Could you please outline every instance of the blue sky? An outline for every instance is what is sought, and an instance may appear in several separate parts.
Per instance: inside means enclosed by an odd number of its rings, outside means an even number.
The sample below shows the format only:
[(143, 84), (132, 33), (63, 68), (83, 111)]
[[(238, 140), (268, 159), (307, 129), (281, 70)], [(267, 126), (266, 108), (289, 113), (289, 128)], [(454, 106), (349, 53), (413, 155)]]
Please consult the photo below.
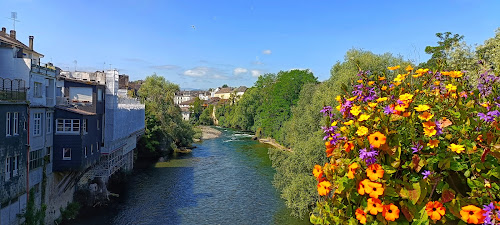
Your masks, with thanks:
[(352, 48), (360, 48), (377, 53), (391, 52), (418, 63), (430, 57), (424, 53), (425, 46), (437, 44), (435, 33), (448, 31), (464, 35), (468, 45), (481, 44), (487, 39), (493, 37), (500, 24), (500, 1), (490, 0), (353, 1), (318, 0), (304, 1), (241, 0), (231, 1), (209, 0), (200, 1), (138, 0), (113, 1), (109, 0), (0, 0), (0, 26), (12, 29), (12, 22), (7, 19), (12, 11), (17, 12), (19, 21), (16, 25), (18, 39), (27, 44), (29, 35), (35, 35), (34, 49), (46, 56), (41, 62), (51, 62), (65, 70), (75, 70), (75, 62), (78, 71), (91, 71), (115, 68), (121, 73), (128, 74), (132, 80), (142, 79), (154, 73), (161, 75), (184, 88), (199, 88), (206, 89), (227, 84), (231, 86), (252, 86), (259, 74), (270, 73), (297, 68), (311, 70), (321, 81), (329, 78), (331, 65), (342, 60), (346, 51)]

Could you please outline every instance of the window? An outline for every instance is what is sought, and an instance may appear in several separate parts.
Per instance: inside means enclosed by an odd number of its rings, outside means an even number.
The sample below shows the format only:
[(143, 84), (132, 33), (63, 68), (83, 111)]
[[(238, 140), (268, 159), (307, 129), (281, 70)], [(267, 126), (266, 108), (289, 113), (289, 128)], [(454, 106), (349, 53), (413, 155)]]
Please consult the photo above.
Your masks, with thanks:
[(93, 148), (93, 144), (91, 144), (91, 154), (93, 154), (94, 153)]
[(97, 130), (100, 130), (100, 121), (98, 118), (97, 123)]
[(78, 119), (57, 119), (57, 125), (56, 132), (59, 133), (75, 134), (79, 134), (80, 130), (80, 120)]
[(87, 130), (88, 119), (83, 119), (83, 121), (82, 128), (83, 126), (82, 130), (83, 128), (83, 133), (86, 134), (87, 134), (88, 128)]
[(96, 142), (96, 151), (99, 152), (99, 142)]
[(11, 130), (12, 132), (11, 118), (11, 114), (12, 113), (8, 112), (6, 114), (6, 136), (10, 136), (12, 135)]
[(13, 135), (19, 135), (19, 114), (18, 112), (14, 112), (13, 115)]
[(63, 148), (63, 160), (71, 160), (71, 148)]
[(86, 159), (88, 154), (87, 147), (84, 147), (84, 156)]
[(50, 163), (51, 161), (51, 147), (47, 147), (46, 149), (47, 159), (47, 163)]
[(41, 135), (41, 125), (42, 113), (35, 113), (34, 116), (34, 128), (33, 132), (34, 136), (38, 136)]
[(48, 133), (52, 133), (52, 114), (51, 112), (47, 112), (46, 115), (46, 132)]
[(42, 96), (42, 84), (38, 82), (34, 82), (34, 97), (39, 98), (43, 97)]
[(11, 160), (13, 165), (12, 168), (13, 172), (13, 176), (17, 176), (18, 175), (19, 165), (19, 156), (14, 156), (16, 157), (12, 157)]
[(103, 93), (102, 89), (97, 89), (97, 93), (98, 91), (97, 96), (98, 99), (97, 99), (100, 103), (102, 101), (102, 97)]
[(43, 164), (42, 149), (38, 149), (40, 150), (31, 151), (29, 157), (29, 167), (30, 169), (34, 169), (42, 166)]
[(7, 182), (10, 178), (10, 174), (11, 158), (9, 157), (6, 158), (5, 169), (5, 179)]

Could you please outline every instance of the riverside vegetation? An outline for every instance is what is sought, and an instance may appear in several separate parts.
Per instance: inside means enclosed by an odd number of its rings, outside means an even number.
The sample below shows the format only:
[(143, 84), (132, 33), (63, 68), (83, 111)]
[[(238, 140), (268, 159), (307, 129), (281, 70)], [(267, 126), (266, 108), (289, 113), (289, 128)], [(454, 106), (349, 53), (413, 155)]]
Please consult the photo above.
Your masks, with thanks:
[[(292, 211), (293, 216), (302, 217), (312, 215), (311, 222), (318, 223), (336, 222), (356, 224), (358, 220), (347, 220), (351, 216), (355, 217), (355, 212), (357, 208), (335, 208), (325, 202), (333, 203), (333, 198), (351, 205), (353, 200), (344, 196), (336, 196), (335, 192), (339, 187), (339, 181), (330, 180), (331, 187), (321, 189), (330, 191), (328, 195), (318, 196), (318, 181), (311, 172), (315, 165), (323, 165), (325, 161), (335, 166), (335, 162), (330, 162), (333, 156), (326, 157), (323, 137), (325, 132), (320, 128), (326, 124), (320, 111), (324, 106), (330, 105), (334, 108), (340, 104), (336, 101), (336, 96), (341, 96), (343, 104), (354, 89), (346, 85), (360, 85), (352, 82), (358, 80), (361, 69), (370, 69), (362, 73), (364, 87), (368, 86), (368, 82), (379, 82), (373, 79), (375, 75), (385, 77), (387, 81), (399, 82), (394, 80), (400, 74), (404, 74), (407, 65), (417, 68), (430, 68), (427, 72), (422, 74), (430, 79), (425, 81), (411, 81), (411, 87), (399, 86), (395, 88), (402, 93), (392, 93), (396, 99), (390, 101), (396, 101), (400, 95), (418, 89), (422, 91), (434, 84), (429, 81), (437, 72), (461, 71), (468, 76), (467, 84), (458, 78), (441, 76), (451, 80), (443, 81), (440, 85), (453, 85), (457, 87), (456, 93), (461, 103), (460, 108), (466, 106), (470, 98), (474, 98), (474, 109), (463, 112), (456, 108), (458, 104), (450, 104), (451, 99), (441, 103), (429, 102), (419, 99), (412, 103), (432, 107), (428, 113), (432, 113), (437, 121), (445, 117), (453, 123), (448, 129), (454, 131), (442, 137), (431, 139), (440, 141), (439, 149), (443, 149), (439, 159), (447, 160), (443, 168), (431, 157), (431, 152), (427, 146), (430, 137), (414, 136), (409, 140), (402, 140), (392, 137), (394, 130), (388, 131), (383, 130), (378, 131), (386, 137), (388, 143), (398, 143), (392, 144), (390, 150), (396, 146), (401, 146), (400, 167), (386, 169), (389, 164), (379, 164), (384, 171), (389, 184), (378, 181), (384, 187), (388, 186), (396, 191), (387, 192), (394, 196), (381, 197), (387, 206), (391, 203), (404, 213), (409, 212), (404, 217), (412, 222), (415, 218), (423, 224), (438, 222), (456, 223), (460, 222), (460, 208), (466, 204), (474, 205), (482, 209), (482, 204), (488, 204), (494, 200), (498, 200), (498, 197), (487, 197), (488, 193), (478, 182), (478, 177), (485, 176), (492, 187), (497, 185), (498, 178), (495, 172), (485, 175), (490, 170), (494, 171), (498, 170), (493, 161), (497, 159), (491, 153), (486, 155), (484, 160), (490, 160), (488, 167), (483, 169), (471, 166), (478, 160), (473, 153), (481, 152), (494, 143), (498, 142), (498, 133), (492, 132), (493, 139), (486, 140), (487, 132), (482, 136), (486, 143), (481, 143), (483, 147), (470, 136), (456, 136), (464, 129), (470, 135), (472, 124), (480, 123), (483, 119), (477, 117), (477, 113), (483, 113), (489, 121), (492, 115), (493, 121), (498, 122), (497, 118), (483, 108), (479, 108), (476, 104), (488, 102), (486, 98), (479, 98), (477, 90), (470, 89), (474, 94), (467, 93), (467, 103), (459, 94), (467, 88), (476, 87), (485, 79), (494, 78), (481, 78), (480, 74), (498, 74), (500, 67), (500, 28), (494, 37), (487, 40), (481, 45), (474, 49), (463, 42), (463, 36), (450, 33), (439, 33), (435, 35), (439, 38), (437, 46), (428, 46), (425, 51), (432, 56), (427, 62), (416, 65), (400, 56), (394, 56), (390, 53), (376, 54), (360, 49), (352, 49), (347, 52), (343, 62), (338, 62), (332, 67), (330, 79), (320, 83), (310, 71), (304, 70), (281, 71), (277, 74), (266, 74), (258, 78), (254, 86), (248, 89), (241, 99), (233, 104), (222, 105), (215, 109), (215, 114), (221, 126), (230, 127), (254, 132), (261, 137), (272, 137), (287, 148), (291, 148), (292, 152), (270, 149), (269, 154), (276, 172), (274, 180), (275, 187), (281, 192), (281, 196)], [(482, 197), (475, 201), (461, 201), (468, 196), (467, 188), (463, 189), (457, 188), (450, 185), (445, 186), (442, 175), (436, 175), (442, 170), (446, 172), (455, 168), (458, 164), (463, 181), (471, 180), (471, 182), (465, 182), (465, 186), (475, 190), (481, 186), (479, 191), (471, 193)], [(447, 204), (454, 204), (440, 220), (434, 220), (425, 213), (425, 206), (422, 210), (424, 200), (432, 200), (438, 210), (440, 205), (447, 203), (438, 199), (443, 192), (454, 195)], [(411, 169), (412, 156), (410, 148), (417, 144), (423, 146), (423, 155), (419, 155), (419, 163), (426, 165), (415, 165)], [(347, 181), (347, 166), (353, 163), (349, 161), (346, 167), (334, 173), (321, 166), (328, 179), (332, 179), (333, 174), (346, 176), (341, 182)], [(379, 221), (386, 224), (391, 221), (380, 214), (375, 216), (366, 215), (368, 223), (375, 224)], [(421, 113), (412, 111), (412, 121), (415, 129), (423, 129), (418, 117)], [(350, 140), (354, 146), (350, 154), (358, 153), (362, 143), (369, 146), (366, 142), (359, 143), (355, 140)], [(396, 159), (390, 154), (380, 153), (380, 159), (385, 163)], [(405, 198), (399, 195), (401, 189), (406, 190), (409, 195), (417, 195), (415, 190), (419, 190), (418, 199), (414, 196)], [(364, 162), (358, 161), (359, 169), (357, 175), (359, 179), (364, 176), (361, 171), (367, 166)], [(387, 65), (402, 65), (406, 67), (396, 69), (397, 72), (388, 72)], [(408, 183), (396, 185), (394, 179), (388, 178), (396, 175)], [(335, 157), (344, 161), (355, 160), (352, 156), (343, 155)], [(430, 174), (425, 181), (416, 175), (423, 176), (424, 169)], [(499, 99), (489, 99), (490, 108), (495, 106)], [(461, 149), (463, 145), (466, 153), (456, 153), (449, 150)], [(448, 107), (446, 113), (438, 113), (438, 104), (441, 108)], [(367, 135), (376, 133), (373, 127), (368, 127)], [(449, 93), (445, 86), (438, 86), (443, 93)], [(348, 189), (344, 188), (339, 191), (345, 195)], [(355, 188), (352, 196), (360, 194)], [(498, 86), (493, 86), (494, 93), (498, 90)], [(362, 200), (365, 196), (358, 196), (357, 200)], [(466, 158), (469, 154), (475, 161)], [(451, 139), (445, 137), (449, 134), (453, 135)], [(368, 114), (373, 119), (378, 117), (374, 115)], [(409, 71), (414, 75), (417, 69)], [(211, 115), (213, 111), (209, 111), (204, 114)], [(396, 199), (403, 198), (402, 204)], [(334, 116), (342, 116), (337, 111)], [(454, 176), (458, 172), (448, 172)], [(363, 202), (355, 204), (366, 204), (366, 198)], [(437, 191), (441, 193), (434, 193), (430, 199), (430, 194)], [(421, 167), (417, 173), (415, 167)], [(414, 179), (423, 180), (415, 183)], [(483, 126), (481, 132), (488, 128)], [(351, 188), (356, 187), (357, 183), (353, 186), (347, 186)], [(420, 191), (426, 189), (426, 194)], [(441, 98), (434, 101), (443, 101)], [(409, 118), (401, 116), (404, 120)], [(478, 64), (480, 59), (483, 64)], [(332, 125), (330, 120), (327, 125)], [(478, 150), (473, 150), (474, 145)], [(402, 216), (398, 221), (403, 221)], [(469, 120), (461, 120), (467, 117)], [(365, 206), (361, 209), (366, 211)], [(402, 223), (412, 223), (407, 221)]]

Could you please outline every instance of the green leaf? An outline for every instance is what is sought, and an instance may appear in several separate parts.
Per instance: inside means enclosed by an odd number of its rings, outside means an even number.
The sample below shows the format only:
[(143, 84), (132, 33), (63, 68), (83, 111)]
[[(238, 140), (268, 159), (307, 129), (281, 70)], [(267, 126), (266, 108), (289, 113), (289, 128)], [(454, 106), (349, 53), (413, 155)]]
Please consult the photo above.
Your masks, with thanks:
[(467, 166), (469, 165), (463, 165), (465, 164), (455, 161), (451, 161), (450, 165), (450, 169), (454, 171), (461, 171), (469, 167)]
[(421, 194), (421, 190), (420, 185), (419, 183), (413, 183), (412, 185), (413, 189), (412, 190), (408, 190), (409, 194), (409, 199), (413, 202), (411, 203), (416, 204), (419, 199)]

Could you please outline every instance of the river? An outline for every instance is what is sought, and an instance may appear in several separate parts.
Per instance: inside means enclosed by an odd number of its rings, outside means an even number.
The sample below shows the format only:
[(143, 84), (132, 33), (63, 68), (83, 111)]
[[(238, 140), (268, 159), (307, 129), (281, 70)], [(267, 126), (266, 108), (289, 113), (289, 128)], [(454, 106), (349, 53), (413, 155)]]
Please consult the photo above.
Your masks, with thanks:
[(308, 224), (308, 219), (302, 221), (290, 216), (290, 212), (285, 206), (277, 191), (272, 185), (274, 170), (271, 165), (267, 152), (269, 145), (252, 141), (250, 135), (232, 130), (221, 129), (222, 135), (218, 138), (204, 141), (198, 144), (192, 153), (175, 155), (166, 162), (159, 163), (149, 168), (136, 170), (128, 180), (119, 199), (120, 203), (100, 210), (96, 213), (79, 218), (74, 224), (111, 224), (115, 225), (136, 224), (291, 224)]

